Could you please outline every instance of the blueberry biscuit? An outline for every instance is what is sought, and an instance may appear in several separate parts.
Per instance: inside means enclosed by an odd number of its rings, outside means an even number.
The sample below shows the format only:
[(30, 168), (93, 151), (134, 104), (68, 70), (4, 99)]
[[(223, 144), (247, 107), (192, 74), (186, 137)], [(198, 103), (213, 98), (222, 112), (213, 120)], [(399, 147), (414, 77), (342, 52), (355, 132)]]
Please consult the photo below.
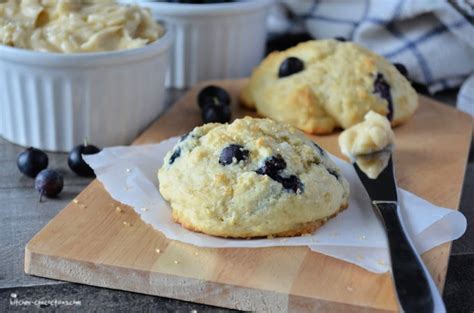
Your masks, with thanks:
[(160, 192), (165, 199), (171, 203), (173, 219), (187, 229), (221, 237), (245, 238), (269, 236), (295, 236), (313, 231), (348, 205), (349, 186), (346, 180), (324, 150), (293, 127), (267, 119), (247, 118), (235, 120), (232, 124), (207, 124), (197, 128), (182, 138), (165, 157), (164, 164), (158, 173)]
[(417, 94), (405, 77), (395, 67), (382, 57), (354, 43), (331, 40), (321, 40), (302, 43), (285, 51), (271, 53), (253, 72), (249, 82), (241, 94), (241, 103), (250, 108), (255, 108), (261, 115), (290, 124), (309, 133), (326, 134), (339, 127), (346, 129), (363, 120), (365, 114), (371, 110), (387, 117), (393, 126), (403, 123), (413, 114), (417, 107)]

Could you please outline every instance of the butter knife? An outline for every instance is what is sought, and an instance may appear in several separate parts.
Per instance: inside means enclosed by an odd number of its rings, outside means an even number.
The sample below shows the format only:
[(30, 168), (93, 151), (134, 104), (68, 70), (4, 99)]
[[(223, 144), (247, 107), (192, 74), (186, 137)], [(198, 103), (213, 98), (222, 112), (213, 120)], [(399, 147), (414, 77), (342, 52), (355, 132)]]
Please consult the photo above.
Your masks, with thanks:
[(405, 231), (398, 201), (397, 190), (394, 175), (392, 156), (390, 156), (387, 166), (376, 179), (369, 179), (354, 161), (354, 167), (371, 200), (374, 210), (382, 222), (386, 233), (389, 248), (393, 279), (398, 299), (401, 309), (405, 312), (418, 312), (416, 313), (432, 312), (441, 313), (446, 311), (444, 304), (438, 290), (421, 258), (417, 253), (412, 242)]

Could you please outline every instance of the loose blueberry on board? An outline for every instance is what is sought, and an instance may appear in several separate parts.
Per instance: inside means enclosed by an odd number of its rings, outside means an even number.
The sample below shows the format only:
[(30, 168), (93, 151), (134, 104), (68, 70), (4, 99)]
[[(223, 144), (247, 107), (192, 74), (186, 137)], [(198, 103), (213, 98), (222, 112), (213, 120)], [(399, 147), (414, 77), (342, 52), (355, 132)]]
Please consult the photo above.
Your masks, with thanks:
[(229, 105), (219, 103), (215, 105), (206, 105), (202, 111), (202, 119), (204, 123), (225, 123), (230, 122), (231, 118), (231, 111)]
[(237, 163), (241, 161), (245, 161), (248, 158), (249, 154), (249, 150), (244, 149), (244, 147), (240, 145), (235, 144), (231, 144), (222, 150), (222, 151), (219, 158), (219, 162), (220, 164), (225, 166), (233, 163), (235, 158), (236, 162)]
[(384, 77), (381, 73), (377, 73), (377, 75), (374, 81), (373, 89), (374, 87), (374, 93), (378, 95), (382, 98), (388, 101), (388, 110), (387, 119), (391, 121), (393, 117), (393, 106), (391, 94), (389, 85), (386, 81)]
[(174, 151), (170, 157), (169, 161), (169, 165), (172, 165), (174, 163), (176, 159), (180, 157), (181, 153), (181, 151), (180, 147), (177, 147)]
[(93, 177), (95, 176), (94, 172), (90, 166), (84, 161), (82, 155), (89, 155), (99, 153), (101, 150), (95, 146), (86, 143), (77, 146), (69, 153), (68, 160), (68, 164), (71, 170), (80, 176), (89, 177)]
[(295, 57), (288, 57), (288, 58), (284, 60), (281, 64), (279, 68), (278, 77), (280, 78), (289, 76), (304, 70), (304, 62), (299, 59)]
[(17, 161), (17, 165), (20, 172), (27, 176), (34, 178), (41, 171), (47, 168), (49, 162), (48, 157), (44, 152), (38, 149), (30, 147), (18, 155)]
[(227, 91), (217, 86), (211, 85), (202, 89), (199, 93), (197, 98), (198, 104), (201, 109), (205, 109), (206, 105), (217, 105), (219, 104), (230, 105), (231, 101), (230, 96)]
[(397, 69), (400, 73), (401, 74), (406, 78), (408, 78), (408, 71), (405, 65), (404, 65), (400, 63), (393, 63), (393, 64)]
[(62, 190), (64, 185), (63, 181), (63, 177), (61, 174), (54, 170), (45, 169), (40, 172), (37, 176), (35, 180), (35, 186), (36, 190), (40, 193), (40, 203), (43, 196), (50, 198), (56, 197)]

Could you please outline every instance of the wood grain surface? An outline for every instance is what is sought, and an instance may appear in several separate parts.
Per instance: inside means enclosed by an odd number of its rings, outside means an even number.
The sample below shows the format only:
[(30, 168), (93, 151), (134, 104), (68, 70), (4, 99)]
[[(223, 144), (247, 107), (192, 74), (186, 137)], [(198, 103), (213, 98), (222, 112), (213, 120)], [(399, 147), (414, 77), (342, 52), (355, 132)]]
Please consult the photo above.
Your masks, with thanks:
[[(304, 247), (285, 247), (254, 249), (206, 249), (168, 240), (161, 234), (142, 222), (134, 210), (112, 200), (99, 181), (94, 181), (72, 202), (38, 233), (27, 245), (25, 251), (25, 271), (29, 274), (74, 282), (157, 295), (225, 307), (262, 312), (306, 311), (333, 312), (351, 311), (360, 312), (384, 312), (397, 310), (397, 303), (389, 274), (377, 275), (345, 262), (311, 251)], [(397, 179), (400, 186), (438, 205), (455, 209), (458, 207), (472, 129), (472, 117), (421, 96), (419, 109), (409, 122), (395, 129), (396, 139), (395, 159)], [(207, 82), (197, 86), (189, 92), (137, 139), (134, 144), (154, 143), (175, 135), (183, 134), (201, 123), (198, 106), (195, 102), (196, 94)], [(440, 290), (444, 284), (450, 249), (450, 242), (426, 252), (423, 257)], [(213, 82), (229, 90), (233, 97), (233, 117), (255, 114), (238, 107), (237, 96), (244, 80)], [(340, 156), (336, 135), (312, 137), (331, 153)], [(117, 212), (116, 206), (122, 207), (123, 212)]]

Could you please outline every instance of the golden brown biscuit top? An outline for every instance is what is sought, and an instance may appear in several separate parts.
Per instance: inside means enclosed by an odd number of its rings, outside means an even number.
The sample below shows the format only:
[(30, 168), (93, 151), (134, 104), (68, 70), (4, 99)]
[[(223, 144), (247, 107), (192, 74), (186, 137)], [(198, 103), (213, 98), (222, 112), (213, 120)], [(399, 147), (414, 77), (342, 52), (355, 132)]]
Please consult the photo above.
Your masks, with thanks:
[(347, 205), (349, 190), (348, 183), (324, 150), (293, 127), (267, 119), (246, 118), (235, 120), (232, 124), (208, 124), (198, 127), (182, 138), (166, 156), (163, 165), (158, 174), (161, 194), (172, 205), (174, 219), (188, 228), (219, 236), (242, 237), (253, 237), (282, 234), (301, 234), (308, 226), (334, 215)]
[[(417, 96), (410, 84), (398, 71), (395, 67), (382, 57), (361, 46), (351, 42), (340, 42), (333, 40), (321, 40), (302, 43), (285, 51), (270, 53), (253, 72), (248, 85), (242, 92), (241, 99), (245, 105), (256, 108), (262, 115), (291, 124), (307, 132), (320, 134), (332, 132), (337, 127), (347, 128), (363, 120), (364, 115), (371, 110), (388, 117), (394, 125), (401, 123), (413, 113), (417, 105)], [(302, 63), (304, 68), (286, 76), (279, 75), (279, 71), (290, 58), (298, 58)]]

